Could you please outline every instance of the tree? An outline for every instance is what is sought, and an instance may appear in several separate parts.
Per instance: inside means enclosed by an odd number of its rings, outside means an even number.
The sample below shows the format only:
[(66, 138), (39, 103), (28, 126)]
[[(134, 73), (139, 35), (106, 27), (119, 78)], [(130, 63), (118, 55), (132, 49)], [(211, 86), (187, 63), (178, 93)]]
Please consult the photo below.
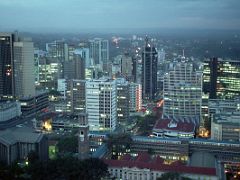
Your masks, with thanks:
[(34, 151), (30, 151), (28, 154), (28, 161), (30, 164), (34, 163), (39, 160), (39, 158), (38, 154)]
[(88, 159), (81, 161), (79, 159), (71, 157), (63, 157), (65, 158), (60, 158), (48, 161), (49, 162), (40, 162), (33, 164), (27, 169), (27, 173), (29, 173), (31, 177), (31, 179), (42, 180), (53, 180), (64, 179), (62, 180), (69, 179), (73, 180), (84, 179), (100, 179), (104, 177), (108, 174), (108, 170), (107, 166), (104, 162), (99, 159)]
[(159, 180), (180, 180), (180, 174), (175, 172), (169, 172), (162, 174), (160, 178), (156, 179)]
[(157, 119), (157, 117), (153, 115), (148, 115), (144, 117), (140, 117), (138, 118), (136, 126), (139, 128), (138, 131), (140, 134), (145, 135), (149, 135), (152, 130), (153, 127)]
[(60, 139), (57, 145), (57, 147), (59, 151), (61, 154), (76, 153), (78, 152), (78, 137), (76, 136), (69, 136), (71, 137), (66, 137), (62, 139)]
[(169, 172), (162, 174), (161, 177), (157, 178), (157, 180), (192, 180), (190, 178), (184, 177), (179, 173), (177, 172)]

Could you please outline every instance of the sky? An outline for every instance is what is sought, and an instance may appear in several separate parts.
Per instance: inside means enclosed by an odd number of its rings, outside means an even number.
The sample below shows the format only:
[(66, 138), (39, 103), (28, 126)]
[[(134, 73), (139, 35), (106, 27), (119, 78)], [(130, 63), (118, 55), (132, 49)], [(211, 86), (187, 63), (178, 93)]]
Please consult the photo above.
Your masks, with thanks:
[(240, 30), (240, 0), (0, 0), (0, 31), (7, 30), (13, 30), (41, 32), (46, 31), (51, 32), (58, 31), (73, 32), (81, 30), (85, 31), (92, 30), (101, 31), (101, 30), (124, 29), (149, 29), (153, 28), (166, 29), (219, 29), (227, 30), (229, 29)]

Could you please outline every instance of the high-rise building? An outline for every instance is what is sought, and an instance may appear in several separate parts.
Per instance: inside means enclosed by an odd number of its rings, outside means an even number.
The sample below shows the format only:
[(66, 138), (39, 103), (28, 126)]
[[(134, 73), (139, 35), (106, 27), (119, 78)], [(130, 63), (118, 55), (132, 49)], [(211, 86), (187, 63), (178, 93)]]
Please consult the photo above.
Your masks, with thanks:
[(231, 99), (237, 96), (240, 96), (240, 61), (234, 60), (225, 60), (217, 58), (213, 58), (211, 59), (207, 59), (204, 61), (203, 82), (203, 93), (207, 95), (209, 99)]
[(117, 118), (119, 123), (123, 123), (128, 121), (129, 117), (129, 98), (129, 85), (128, 81), (127, 81), (123, 78), (118, 78), (117, 80), (116, 78), (117, 86), (117, 114), (118, 118)]
[(142, 55), (142, 87), (143, 99), (149, 100), (153, 100), (155, 98), (157, 90), (157, 60), (158, 62), (157, 52), (155, 48), (148, 42), (148, 38), (146, 38), (146, 42)]
[(194, 121), (198, 125), (200, 122), (201, 113), (202, 97), (202, 72), (197, 70), (191, 62), (177, 62), (173, 64), (173, 69), (166, 73), (164, 77), (163, 92), (164, 103), (163, 112), (164, 116), (178, 119), (185, 119), (190, 121)]
[(17, 42), (14, 42), (14, 66), (15, 92), (15, 96), (19, 98), (35, 96), (35, 84), (34, 63), (34, 51), (33, 42), (29, 39), (21, 39)]
[(124, 78), (128, 80), (132, 80), (133, 79), (132, 76), (133, 67), (132, 62), (132, 57), (127, 53), (126, 53), (122, 56), (121, 61), (121, 73)]
[(94, 39), (89, 41), (90, 45), (90, 58), (92, 58), (94, 62), (95, 65), (99, 65), (98, 64), (102, 65), (108, 63), (109, 59), (109, 44), (108, 40), (105, 40), (100, 38), (96, 38)]
[(85, 80), (81, 80), (73, 79), (74, 80), (70, 80), (69, 83), (68, 88), (69, 86), (69, 93), (70, 93), (68, 97), (68, 105), (71, 109), (71, 113), (75, 114), (84, 113), (86, 112), (86, 92), (85, 85), (86, 87), (86, 82)]
[(90, 58), (89, 48), (79, 48), (75, 50), (74, 53), (75, 54), (79, 54), (81, 57), (85, 62), (85, 68), (89, 68), (93, 66), (94, 64), (93, 60), (91, 59)]
[(35, 86), (34, 80), (35, 82), (34, 69), (34, 53), (33, 44), (30, 39), (22, 39), (18, 38), (17, 34), (7, 33), (0, 33), (0, 75), (1, 73), (0, 80), (0, 97), (17, 97), (17, 98), (35, 95)]
[(65, 79), (58, 79), (57, 91), (61, 94), (61, 98), (65, 100), (67, 95), (67, 80)]
[(35, 84), (36, 86), (40, 86), (41, 85), (40, 80), (41, 78), (42, 80), (42, 76), (40, 67), (40, 63), (42, 60), (42, 58), (44, 58), (46, 54), (46, 52), (36, 48), (34, 50), (34, 64), (35, 68), (34, 66), (35, 72), (34, 70), (35, 74)]
[(98, 79), (88, 80), (86, 83), (86, 111), (88, 115), (88, 118), (90, 131), (114, 131), (116, 127), (117, 117), (117, 96), (116, 81), (105, 78), (100, 78), (102, 79)]
[(14, 38), (15, 40), (14, 34), (10, 33), (0, 33), (0, 97), (9, 96), (14, 96), (15, 91), (14, 82), (14, 72), (13, 74), (14, 68), (14, 63), (13, 58), (14, 60), (13, 53), (13, 48)]
[[(61, 41), (54, 41), (54, 42), (46, 44), (46, 48), (48, 55), (47, 53), (47, 57), (51, 59), (52, 62), (57, 63), (59, 68), (58, 71), (58, 78), (64, 78), (64, 62), (67, 62), (68, 60), (68, 46), (65, 42)], [(58, 79), (54, 80), (57, 81), (57, 80)]]
[(79, 54), (75, 53), (74, 56), (74, 61), (73, 59), (74, 65), (73, 63), (74, 67), (73, 65), (74, 73), (74, 79), (79, 79), (84, 80), (85, 78), (85, 59), (80, 55), (82, 54)]
[(158, 64), (160, 64), (164, 62), (166, 54), (164, 50), (162, 49), (157, 51), (158, 53)]
[(141, 110), (142, 106), (142, 88), (141, 84), (135, 83), (130, 83), (129, 86), (129, 108), (131, 112), (136, 112)]

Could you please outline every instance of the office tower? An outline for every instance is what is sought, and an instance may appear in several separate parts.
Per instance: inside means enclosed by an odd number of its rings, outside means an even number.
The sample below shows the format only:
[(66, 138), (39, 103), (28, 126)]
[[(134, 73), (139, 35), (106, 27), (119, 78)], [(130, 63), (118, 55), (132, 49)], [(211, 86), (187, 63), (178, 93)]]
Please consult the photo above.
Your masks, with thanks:
[[(48, 55), (47, 53), (47, 57), (51, 59), (50, 61), (53, 63), (57, 63), (58, 65), (58, 78), (63, 78), (64, 76), (64, 62), (67, 62), (68, 60), (68, 46), (65, 42), (61, 41), (54, 41), (54, 42), (46, 44), (46, 48)], [(56, 79), (55, 81), (57, 81)]]
[(138, 66), (137, 58), (136, 57), (132, 57), (132, 80), (133, 82), (137, 82), (137, 64)]
[(203, 93), (209, 97), (209, 99), (231, 99), (237, 96), (240, 96), (240, 61), (234, 60), (226, 60), (215, 58), (211, 58), (213, 59), (207, 59), (204, 61), (203, 82)]
[(61, 65), (44, 56), (39, 58), (39, 79), (40, 87), (44, 89), (48, 89), (52, 90), (57, 89), (57, 82), (59, 75), (59, 70), (61, 69)]
[(61, 98), (65, 100), (67, 96), (67, 80), (65, 79), (58, 79), (58, 84), (57, 91), (61, 94)]
[(68, 61), (72, 61), (73, 59), (73, 55), (76, 53), (74, 53), (77, 47), (77, 46), (72, 44), (68, 44)]
[(116, 81), (105, 78), (100, 78), (102, 79), (98, 79), (88, 80), (86, 83), (86, 111), (88, 115), (88, 119), (89, 123), (90, 131), (114, 131), (116, 127), (117, 115), (117, 98)]
[(109, 44), (108, 40), (105, 40), (100, 38), (96, 38), (92, 40), (89, 40), (90, 46), (90, 58), (92, 58), (94, 62), (95, 65), (102, 65), (108, 63), (109, 59)]
[(121, 61), (121, 73), (122, 77), (123, 77), (127, 80), (131, 80), (132, 78), (132, 73), (133, 69), (132, 62), (132, 57), (127, 53), (126, 53), (122, 56)]
[(89, 158), (90, 149), (89, 146), (89, 129), (88, 118), (86, 113), (77, 114), (80, 125), (79, 130), (78, 147), (79, 159), (81, 159), (81, 160)]
[(121, 70), (122, 72), (121, 68), (122, 69), (121, 67), (122, 55), (117, 55), (119, 56), (114, 57), (111, 69), (112, 75), (112, 76), (114, 79), (120, 77), (121, 77)]
[(146, 38), (145, 46), (142, 55), (142, 87), (143, 99), (150, 100), (154, 100), (157, 90), (157, 58), (158, 60), (156, 49), (148, 42), (148, 38)]
[(46, 56), (46, 52), (36, 48), (34, 50), (34, 66), (35, 72), (34, 70), (35, 74), (35, 84), (36, 86), (40, 86), (41, 85), (40, 83), (40, 79), (43, 79), (40, 76), (44, 75), (40, 72), (40, 62), (43, 60), (40, 60)]
[(142, 106), (142, 88), (141, 84), (135, 83), (130, 83), (129, 86), (129, 107), (131, 112), (136, 112), (141, 110)]
[(93, 66), (94, 64), (93, 60), (91, 58), (90, 60), (90, 55), (89, 48), (79, 48), (75, 50), (74, 53), (75, 54), (79, 54), (81, 57), (85, 62), (85, 68), (89, 68)]
[(84, 80), (80, 80), (74, 79), (69, 81), (69, 86), (68, 84), (70, 95), (69, 93), (68, 101), (68, 105), (71, 109), (71, 113), (74, 114), (85, 113), (86, 111), (86, 102), (85, 97), (86, 99), (86, 93), (85, 89), (86, 81)]
[(166, 53), (165, 52), (162, 48), (161, 50), (156, 51), (158, 52), (158, 64), (160, 64), (164, 62), (165, 60)]
[(35, 91), (34, 80), (35, 79), (34, 72), (34, 53), (33, 44), (30, 39), (21, 39), (17, 37), (17, 32), (16, 34), (6, 33), (0, 33), (0, 75), (1, 73), (0, 80), (0, 97), (17, 97), (17, 98), (35, 95)]
[(15, 91), (14, 82), (14, 72), (13, 74), (14, 68), (13, 70), (14, 66), (13, 48), (14, 38), (14, 34), (10, 33), (0, 33), (0, 97), (14, 96)]
[(73, 58), (71, 61), (64, 62), (64, 75), (65, 79), (80, 79), (84, 80), (85, 78), (85, 59), (79, 51), (74, 51)]
[(55, 41), (51, 43), (47, 43), (46, 45), (46, 49), (48, 53), (48, 57), (51, 58), (57, 59), (59, 63), (60, 61), (61, 63), (65, 61), (68, 61), (68, 46), (65, 42), (61, 41)]
[(73, 63), (74, 67), (73, 65), (74, 73), (74, 79), (79, 79), (84, 80), (85, 78), (85, 60), (81, 55), (81, 54), (76, 53), (75, 52), (73, 61), (74, 65)]
[(194, 67), (193, 63), (189, 62), (177, 62), (173, 64), (173, 68), (170, 71), (164, 75), (163, 94), (164, 102), (163, 113), (165, 117), (169, 117), (173, 119), (175, 118), (185, 120), (193, 121), (198, 125), (201, 116), (202, 94), (202, 73)]
[(34, 51), (33, 42), (29, 39), (19, 39), (19, 41), (18, 42), (14, 42), (14, 65), (15, 85), (15, 96), (19, 98), (35, 96), (35, 84), (34, 63)]
[(118, 118), (117, 118), (119, 123), (124, 123), (128, 121), (129, 117), (129, 100), (130, 102), (129, 95), (129, 85), (128, 81), (127, 81), (123, 78), (118, 78), (117, 80), (116, 78), (117, 88), (117, 114)]

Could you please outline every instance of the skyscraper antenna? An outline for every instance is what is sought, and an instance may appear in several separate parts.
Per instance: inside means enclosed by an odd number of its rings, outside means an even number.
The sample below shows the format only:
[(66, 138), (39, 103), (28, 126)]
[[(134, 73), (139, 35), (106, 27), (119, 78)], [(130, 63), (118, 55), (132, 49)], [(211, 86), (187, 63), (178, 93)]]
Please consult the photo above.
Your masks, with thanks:
[(182, 58), (185, 59), (185, 52), (183, 48), (183, 51)]

